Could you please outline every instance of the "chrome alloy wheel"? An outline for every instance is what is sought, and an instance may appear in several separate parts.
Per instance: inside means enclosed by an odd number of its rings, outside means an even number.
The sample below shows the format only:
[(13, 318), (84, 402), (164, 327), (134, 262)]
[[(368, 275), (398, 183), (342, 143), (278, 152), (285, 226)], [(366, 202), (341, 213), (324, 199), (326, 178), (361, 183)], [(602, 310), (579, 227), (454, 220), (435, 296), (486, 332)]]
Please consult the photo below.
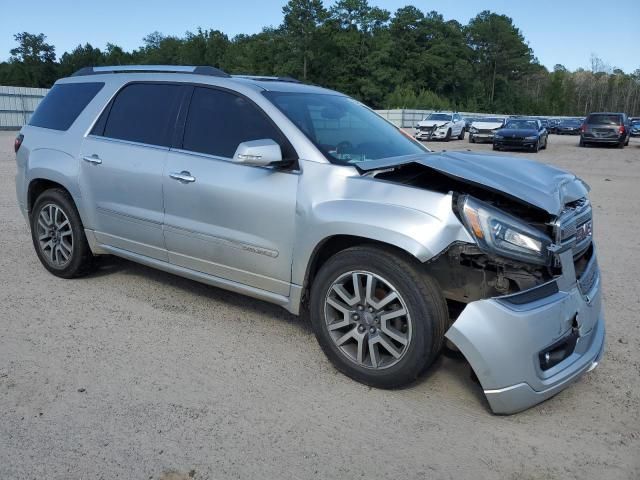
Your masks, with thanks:
[(66, 266), (71, 259), (73, 248), (73, 234), (70, 222), (64, 211), (56, 204), (50, 203), (43, 206), (39, 212), (37, 222), (37, 236), (40, 249), (48, 263), (54, 267), (59, 268)]
[(383, 369), (393, 366), (402, 359), (410, 344), (412, 332), (410, 315), (402, 297), (392, 284), (377, 274), (365, 271), (350, 271), (340, 276), (330, 287), (325, 299), (324, 316), (328, 331), (334, 343), (344, 355), (359, 366), (374, 369)]

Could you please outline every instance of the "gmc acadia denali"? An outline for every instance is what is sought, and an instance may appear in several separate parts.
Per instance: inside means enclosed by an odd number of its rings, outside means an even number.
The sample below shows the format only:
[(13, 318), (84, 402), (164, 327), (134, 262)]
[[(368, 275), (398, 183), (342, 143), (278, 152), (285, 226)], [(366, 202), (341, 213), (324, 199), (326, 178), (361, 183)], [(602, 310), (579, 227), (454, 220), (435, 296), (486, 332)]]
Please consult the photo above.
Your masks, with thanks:
[(361, 104), (342, 94), (284, 78), (232, 76), (212, 67), (123, 66), (86, 68), (56, 83), (16, 139), (18, 201), (30, 228), (35, 251), (45, 268), (61, 278), (77, 277), (90, 271), (95, 255), (111, 254), (195, 280), (278, 304), (295, 314), (307, 311), (317, 339), (336, 368), (354, 379), (375, 387), (390, 388), (409, 384), (435, 360), (446, 338), (468, 360), (494, 412), (507, 414), (522, 410), (550, 397), (596, 366), (603, 353), (605, 329), (601, 305), (600, 277), (592, 235), (592, 212), (586, 184), (570, 173), (532, 161), (479, 153), (432, 152)]

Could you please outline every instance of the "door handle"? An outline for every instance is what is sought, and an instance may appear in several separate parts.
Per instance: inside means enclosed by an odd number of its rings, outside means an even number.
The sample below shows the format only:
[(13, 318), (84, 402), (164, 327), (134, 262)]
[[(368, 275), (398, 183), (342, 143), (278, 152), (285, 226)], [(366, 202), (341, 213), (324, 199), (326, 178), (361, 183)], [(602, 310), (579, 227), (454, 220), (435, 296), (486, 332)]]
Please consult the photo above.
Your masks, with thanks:
[(177, 180), (183, 183), (191, 183), (196, 181), (196, 178), (192, 176), (190, 172), (184, 170), (180, 172), (172, 172), (169, 174), (170, 178)]
[(83, 160), (89, 163), (99, 165), (97, 164), (102, 164), (102, 160), (100, 159), (98, 155), (94, 154), (90, 156), (82, 156)]

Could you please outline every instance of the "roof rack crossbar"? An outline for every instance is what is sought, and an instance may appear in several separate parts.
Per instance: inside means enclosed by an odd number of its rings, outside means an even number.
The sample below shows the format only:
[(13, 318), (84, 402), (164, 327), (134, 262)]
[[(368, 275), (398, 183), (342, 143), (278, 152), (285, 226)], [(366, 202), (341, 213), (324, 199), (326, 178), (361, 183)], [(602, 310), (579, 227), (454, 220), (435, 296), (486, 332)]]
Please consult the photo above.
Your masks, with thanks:
[(217, 68), (209, 66), (192, 66), (170, 65), (118, 65), (115, 66), (85, 67), (75, 72), (72, 76), (80, 76), (101, 74), (108, 73), (147, 73), (151, 72), (158, 73), (183, 73), (204, 75), (220, 77), (231, 77), (225, 72)]
[(259, 81), (276, 81), (296, 83), (302, 83), (301, 81), (289, 76), (270, 76), (252, 75), (238, 74), (236, 75), (231, 75), (231, 77), (236, 78), (240, 78)]

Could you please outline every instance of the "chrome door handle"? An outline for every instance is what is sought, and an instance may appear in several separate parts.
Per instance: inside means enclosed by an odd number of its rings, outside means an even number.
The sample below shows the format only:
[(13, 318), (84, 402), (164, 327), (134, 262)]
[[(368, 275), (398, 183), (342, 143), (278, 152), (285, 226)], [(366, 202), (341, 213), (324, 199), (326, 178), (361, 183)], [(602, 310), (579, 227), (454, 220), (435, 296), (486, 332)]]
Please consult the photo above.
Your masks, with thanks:
[(191, 175), (190, 172), (184, 170), (180, 172), (172, 172), (169, 174), (170, 178), (177, 180), (183, 183), (191, 183), (196, 181), (196, 178)]
[(99, 165), (97, 164), (102, 164), (102, 160), (100, 159), (98, 155), (94, 154), (90, 156), (82, 156), (83, 160), (89, 163)]

